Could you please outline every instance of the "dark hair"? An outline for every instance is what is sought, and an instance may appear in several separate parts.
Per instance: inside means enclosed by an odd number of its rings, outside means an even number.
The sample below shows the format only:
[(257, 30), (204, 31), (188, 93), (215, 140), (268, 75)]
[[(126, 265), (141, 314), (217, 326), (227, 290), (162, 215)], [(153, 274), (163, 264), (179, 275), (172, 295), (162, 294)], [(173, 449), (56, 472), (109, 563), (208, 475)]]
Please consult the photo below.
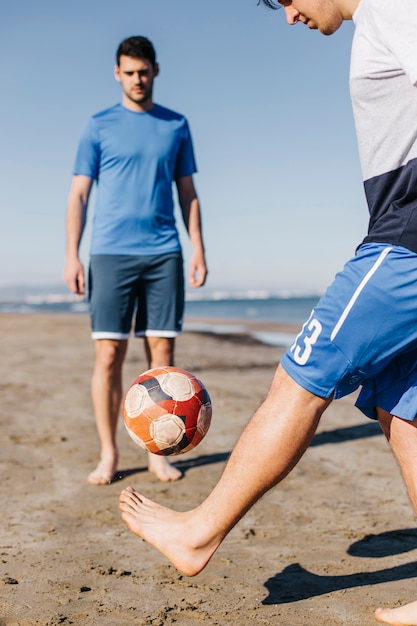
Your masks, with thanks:
[(133, 36), (124, 40), (120, 43), (116, 53), (116, 60), (118, 67), (120, 63), (120, 57), (123, 55), (135, 58), (147, 59), (154, 66), (156, 62), (156, 55), (154, 47), (151, 41), (145, 37), (141, 36)]
[(262, 1), (268, 8), (272, 9), (276, 9), (280, 8), (281, 5), (276, 1), (278, 0), (258, 0), (258, 6)]

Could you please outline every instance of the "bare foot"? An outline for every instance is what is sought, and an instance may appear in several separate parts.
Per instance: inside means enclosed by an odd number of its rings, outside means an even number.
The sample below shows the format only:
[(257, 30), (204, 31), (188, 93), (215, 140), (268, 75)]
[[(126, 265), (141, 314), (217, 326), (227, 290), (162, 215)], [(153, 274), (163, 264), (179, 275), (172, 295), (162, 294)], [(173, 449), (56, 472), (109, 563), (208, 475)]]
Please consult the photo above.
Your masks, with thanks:
[(91, 484), (98, 485), (102, 485), (111, 483), (115, 475), (117, 467), (118, 459), (117, 453), (110, 458), (106, 459), (102, 458), (94, 471), (90, 473), (87, 480)]
[(183, 477), (182, 472), (170, 464), (167, 458), (163, 456), (149, 453), (148, 456), (148, 467), (149, 471), (153, 473), (163, 482), (176, 481)]
[(401, 607), (393, 609), (384, 609), (380, 608), (376, 609), (375, 614), (376, 619), (380, 621), (391, 625), (392, 626), (417, 626), (417, 600)]
[(168, 558), (175, 567), (187, 576), (195, 576), (206, 566), (220, 542), (206, 542), (202, 535), (202, 523), (193, 524), (193, 511), (182, 513), (173, 511), (155, 503), (137, 492), (131, 486), (121, 491), (119, 507), (122, 512), (122, 518), (133, 533), (143, 538)]

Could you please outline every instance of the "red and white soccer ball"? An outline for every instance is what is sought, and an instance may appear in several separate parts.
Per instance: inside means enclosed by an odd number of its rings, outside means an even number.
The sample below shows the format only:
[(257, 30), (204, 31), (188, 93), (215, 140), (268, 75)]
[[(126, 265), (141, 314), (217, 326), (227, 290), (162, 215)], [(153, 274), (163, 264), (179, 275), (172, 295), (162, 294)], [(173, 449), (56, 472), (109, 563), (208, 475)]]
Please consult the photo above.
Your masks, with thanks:
[(212, 408), (210, 397), (203, 383), (188, 371), (171, 366), (149, 369), (138, 377), (129, 388), (124, 398), (123, 409), (124, 422), (129, 435), (138, 445), (150, 452), (161, 455), (178, 455), (189, 451), (199, 444), (208, 431), (211, 422)]

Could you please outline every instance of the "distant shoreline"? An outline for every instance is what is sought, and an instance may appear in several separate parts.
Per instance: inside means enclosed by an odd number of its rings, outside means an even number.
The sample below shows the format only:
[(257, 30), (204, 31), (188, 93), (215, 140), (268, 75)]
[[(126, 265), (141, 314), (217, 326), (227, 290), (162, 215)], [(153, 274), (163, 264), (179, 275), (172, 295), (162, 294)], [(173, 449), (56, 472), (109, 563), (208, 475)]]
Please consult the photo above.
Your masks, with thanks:
[[(217, 336), (244, 337), (263, 344), (279, 347), (288, 347), (300, 329), (300, 325), (287, 323), (256, 320), (209, 317), (204, 318), (185, 316), (183, 329), (184, 333), (208, 334)], [(66, 316), (70, 318), (77, 317), (85, 317), (89, 325), (89, 316), (87, 312), (65, 311), (43, 311), (6, 312), (0, 311), (0, 325), (2, 318), (9, 318), (24, 316), (29, 316), (50, 318), (50, 324), (53, 325), (53, 321), (58, 315), (61, 320)]]
[[(259, 340), (263, 342), (287, 346), (290, 340), (286, 334), (294, 335), (310, 315), (318, 300), (318, 296), (304, 297), (229, 298), (195, 299), (186, 301), (184, 314), (185, 324), (184, 330), (217, 334), (246, 334), (256, 335)], [(12, 300), (0, 300), (0, 314), (44, 314), (59, 315), (66, 314), (89, 315), (89, 303), (84, 299), (76, 299), (68, 293), (65, 297), (55, 294), (50, 294), (46, 296)]]

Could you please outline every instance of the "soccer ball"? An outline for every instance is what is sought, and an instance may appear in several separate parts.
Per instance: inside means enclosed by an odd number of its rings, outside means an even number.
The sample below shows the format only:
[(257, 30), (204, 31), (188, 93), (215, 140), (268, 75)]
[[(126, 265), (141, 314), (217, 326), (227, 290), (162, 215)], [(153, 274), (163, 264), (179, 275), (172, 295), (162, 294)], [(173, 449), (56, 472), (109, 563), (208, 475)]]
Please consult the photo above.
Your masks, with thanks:
[(182, 454), (194, 448), (205, 436), (211, 423), (212, 409), (210, 397), (203, 383), (186, 370), (171, 366), (149, 369), (138, 377), (130, 386), (125, 396), (123, 404), (123, 417), (128, 434), (138, 445), (149, 452), (165, 456)]

